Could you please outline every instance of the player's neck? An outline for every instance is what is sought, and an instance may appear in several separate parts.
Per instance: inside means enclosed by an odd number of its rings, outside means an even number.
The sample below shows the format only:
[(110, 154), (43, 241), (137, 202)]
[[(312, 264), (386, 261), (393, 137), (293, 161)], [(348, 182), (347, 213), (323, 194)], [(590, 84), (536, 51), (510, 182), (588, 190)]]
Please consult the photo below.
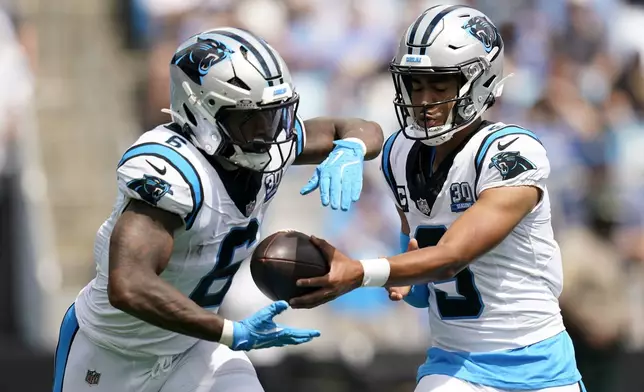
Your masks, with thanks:
[(462, 144), (464, 140), (468, 138), (472, 132), (474, 132), (479, 128), (482, 121), (483, 120), (479, 119), (464, 129), (454, 134), (454, 136), (448, 141), (442, 144), (435, 147), (434, 164), (432, 170), (435, 171), (443, 160), (448, 156), (457, 148)]

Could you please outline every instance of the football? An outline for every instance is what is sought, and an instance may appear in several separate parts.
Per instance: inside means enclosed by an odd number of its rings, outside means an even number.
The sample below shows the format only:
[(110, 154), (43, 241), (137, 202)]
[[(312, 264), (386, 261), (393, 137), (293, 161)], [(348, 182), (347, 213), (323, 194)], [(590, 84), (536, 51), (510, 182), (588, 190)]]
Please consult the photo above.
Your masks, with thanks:
[(263, 240), (256, 248), (253, 253), (250, 266), (252, 276), (255, 283), (262, 293), (273, 300), (289, 300), (316, 290), (316, 288), (308, 288), (296, 287), (297, 279), (323, 276), (329, 272), (329, 266), (320, 250), (310, 241), (310, 236), (300, 232), (288, 230), (276, 232)]

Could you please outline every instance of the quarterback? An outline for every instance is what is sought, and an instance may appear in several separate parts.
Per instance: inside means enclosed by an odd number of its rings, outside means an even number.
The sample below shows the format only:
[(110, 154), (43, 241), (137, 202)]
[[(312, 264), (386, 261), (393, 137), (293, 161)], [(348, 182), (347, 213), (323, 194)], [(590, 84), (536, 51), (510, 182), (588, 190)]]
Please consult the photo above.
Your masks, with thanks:
[(394, 103), (401, 129), (386, 140), (383, 150), (381, 168), (400, 216), (402, 254), (385, 259), (351, 260), (323, 240), (315, 239), (332, 264), (328, 275), (299, 281), (300, 286), (321, 287), (317, 292), (290, 301), (293, 307), (314, 307), (360, 286), (386, 286), (392, 300), (404, 300), (415, 307), (429, 308), (431, 340), (426, 362), (418, 370), (416, 392), (531, 391), (576, 392), (584, 390), (576, 365), (573, 346), (563, 324), (558, 301), (563, 282), (560, 250), (553, 236), (549, 198), (546, 183), (550, 170), (547, 154), (537, 135), (520, 126), (482, 120), (482, 115), (501, 94), (503, 83), (503, 42), (496, 27), (484, 14), (470, 7), (441, 5), (426, 10), (406, 30), (390, 67), (396, 92)]
[(97, 275), (80, 293), (62, 321), (55, 361), (54, 392), (204, 392), (219, 391), (259, 392), (263, 390), (244, 351), (304, 343), (320, 335), (316, 330), (299, 330), (277, 325), (272, 318), (288, 308), (287, 302), (278, 301), (237, 323), (216, 314), (242, 261), (253, 253), (266, 211), (278, 189), (283, 175), (291, 164), (319, 164), (313, 177), (300, 193), (305, 194), (320, 188), (322, 204), (346, 210), (361, 193), (363, 159), (374, 159), (381, 151), (383, 136), (379, 125), (359, 119), (316, 118), (304, 121), (296, 115), (299, 98), (286, 65), (278, 53), (263, 40), (241, 29), (221, 28), (195, 35), (179, 46), (170, 63), (172, 121), (145, 133), (124, 153), (116, 169), (118, 195), (111, 215), (98, 230), (94, 251)]

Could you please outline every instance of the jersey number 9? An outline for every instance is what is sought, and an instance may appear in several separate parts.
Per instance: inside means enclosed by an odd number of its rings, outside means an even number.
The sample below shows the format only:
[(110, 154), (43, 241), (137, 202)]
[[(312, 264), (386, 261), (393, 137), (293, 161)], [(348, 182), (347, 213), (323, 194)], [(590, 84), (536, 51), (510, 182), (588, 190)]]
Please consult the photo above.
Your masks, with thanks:
[[(474, 276), (471, 270), (467, 267), (457, 274), (454, 278), (444, 281), (434, 282), (434, 289), (436, 296), (438, 311), (442, 319), (448, 320), (469, 319), (474, 319), (479, 317), (484, 309), (484, 305), (479, 292), (476, 286)], [(418, 243), (419, 247), (435, 246), (446, 232), (445, 226), (419, 226), (416, 230), (415, 237)], [(446, 292), (439, 289), (440, 286), (446, 284), (453, 284), (455, 281), (457, 296), (451, 296)]]

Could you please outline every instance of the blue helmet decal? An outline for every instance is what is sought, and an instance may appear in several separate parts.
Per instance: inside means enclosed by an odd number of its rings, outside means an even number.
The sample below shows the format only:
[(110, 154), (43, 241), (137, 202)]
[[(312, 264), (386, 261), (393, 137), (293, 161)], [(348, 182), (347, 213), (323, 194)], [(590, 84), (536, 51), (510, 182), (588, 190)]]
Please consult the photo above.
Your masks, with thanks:
[(502, 45), (500, 36), (495, 26), (485, 16), (476, 16), (469, 19), (463, 26), (466, 31), (482, 43), (487, 53), (490, 53), (494, 47), (499, 47)]
[(211, 39), (206, 39), (198, 38), (196, 43), (192, 44), (178, 52), (173, 57), (171, 63), (178, 66), (192, 81), (199, 85), (203, 83), (203, 78), (207, 75), (211, 67), (227, 58), (233, 51), (229, 49), (221, 42)]

